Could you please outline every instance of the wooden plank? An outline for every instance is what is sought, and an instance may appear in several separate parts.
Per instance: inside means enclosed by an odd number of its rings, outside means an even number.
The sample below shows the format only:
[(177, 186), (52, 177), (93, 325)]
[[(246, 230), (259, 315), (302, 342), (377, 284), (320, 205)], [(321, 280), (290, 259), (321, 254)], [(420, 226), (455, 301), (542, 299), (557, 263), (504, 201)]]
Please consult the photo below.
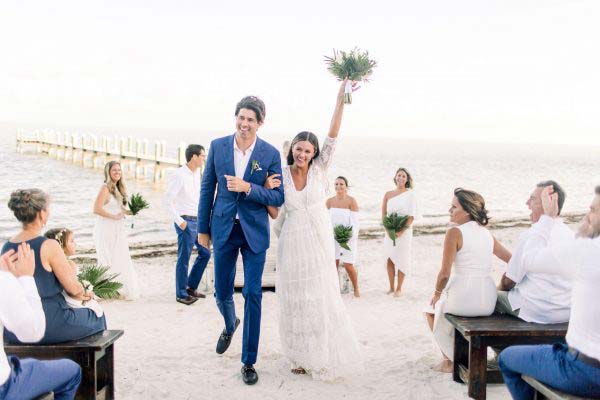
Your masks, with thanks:
[(568, 323), (554, 324), (545, 324), (529, 323), (508, 315), (499, 315), (495, 314), (487, 317), (462, 317), (449, 314), (445, 314), (447, 320), (460, 332), (465, 336), (562, 336), (566, 335)]
[(591, 400), (591, 398), (585, 398), (572, 395), (561, 392), (546, 385), (529, 376), (522, 375), (523, 380), (528, 384), (534, 388), (538, 393), (543, 395), (545, 397), (535, 397), (539, 399), (542, 398), (546, 398), (550, 400)]

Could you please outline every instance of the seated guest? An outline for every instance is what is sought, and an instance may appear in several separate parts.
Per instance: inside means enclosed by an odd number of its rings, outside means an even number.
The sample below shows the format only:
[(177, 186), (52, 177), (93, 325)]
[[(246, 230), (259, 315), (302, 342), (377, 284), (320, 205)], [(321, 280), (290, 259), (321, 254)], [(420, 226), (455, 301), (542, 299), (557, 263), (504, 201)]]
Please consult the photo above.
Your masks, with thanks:
[[(35, 268), (34, 277), (46, 318), (45, 334), (39, 343), (50, 344), (79, 339), (101, 331), (106, 328), (105, 316), (99, 317), (90, 309), (86, 308), (74, 309), (68, 306), (62, 294), (63, 290), (70, 296), (79, 300), (90, 300), (93, 294), (86, 293), (82, 285), (77, 279), (59, 243), (55, 240), (49, 239), (41, 235), (42, 227), (46, 225), (50, 214), (50, 203), (48, 195), (39, 189), (28, 189), (14, 191), (10, 197), (8, 205), (16, 217), (23, 225), (23, 230), (10, 239), (2, 248), (2, 253), (17, 249), (20, 243), (27, 243), (35, 253)], [(21, 343), (13, 333), (5, 331), (5, 340), (10, 343)]]
[[(539, 182), (526, 203), (531, 211), (530, 216), (533, 225), (519, 237), (516, 249), (499, 284), (498, 301), (496, 307), (496, 311), (503, 314), (510, 314), (527, 322), (544, 323), (557, 323), (569, 321), (571, 286), (568, 281), (559, 276), (544, 273), (544, 271), (536, 272), (527, 272), (524, 267), (524, 259), (528, 257), (527, 250), (532, 247), (547, 245), (544, 237), (537, 233), (536, 226), (542, 214), (541, 193), (544, 188), (551, 187), (557, 195), (559, 214), (563, 206), (566, 195), (562, 188), (554, 181)], [(552, 229), (558, 231), (569, 232), (569, 229), (559, 217), (552, 221)]]
[[(486, 226), (489, 220), (483, 197), (475, 192), (459, 188), (455, 190), (450, 209), (450, 222), (456, 225), (448, 230), (445, 237), (442, 264), (436, 283), (434, 294), (430, 302), (431, 308), (425, 314), (435, 339), (445, 358), (436, 369), (443, 372), (452, 372), (453, 366), (454, 328), (444, 317), (445, 313), (468, 317), (488, 316), (493, 313), (496, 302), (496, 289), (491, 276), (492, 254), (506, 262), (510, 261), (511, 254), (490, 233)], [(453, 263), (455, 269), (451, 275)]]
[(600, 186), (595, 188), (595, 195), (589, 211), (582, 221), (577, 236), (566, 235), (553, 229), (559, 213), (559, 195), (547, 188), (542, 194), (544, 214), (536, 225), (536, 233), (546, 239), (544, 244), (532, 243), (526, 247), (527, 255), (523, 262), (525, 271), (534, 273), (543, 272), (572, 281), (571, 312), (566, 339), (567, 345), (560, 343), (552, 345), (514, 346), (507, 348), (500, 354), (499, 365), (506, 384), (514, 399), (534, 399), (534, 390), (522, 379), (522, 375), (528, 375), (545, 384), (563, 392), (583, 397), (600, 398), (600, 194)]
[[(18, 247), (18, 253), (11, 249), (0, 257), (0, 341), (2, 337), (3, 327), (15, 334), (22, 342), (35, 342), (41, 339), (44, 333), (45, 323), (45, 316), (33, 277), (35, 266), (35, 256), (29, 245), (22, 242)], [(14, 356), (6, 357), (3, 349), (0, 353), (0, 399), (10, 400), (27, 399), (35, 398), (49, 392), (54, 392), (54, 399), (61, 400), (73, 399), (81, 379), (81, 369), (77, 363), (66, 359), (41, 361), (34, 359), (20, 359)]]

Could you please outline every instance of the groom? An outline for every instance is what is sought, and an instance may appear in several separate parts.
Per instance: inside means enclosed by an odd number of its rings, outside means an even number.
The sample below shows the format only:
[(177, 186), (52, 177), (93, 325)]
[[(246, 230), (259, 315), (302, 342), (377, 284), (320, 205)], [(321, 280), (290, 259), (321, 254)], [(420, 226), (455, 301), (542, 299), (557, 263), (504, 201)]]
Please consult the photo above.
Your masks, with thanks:
[(257, 382), (258, 376), (253, 366), (257, 357), (260, 329), (262, 290), (262, 277), (266, 253), (270, 240), (270, 231), (266, 206), (281, 206), (284, 201), (283, 186), (270, 190), (262, 187), (268, 175), (281, 174), (281, 164), (279, 151), (271, 145), (257, 137), (256, 133), (264, 122), (265, 106), (263, 101), (253, 95), (242, 99), (236, 106), (236, 134), (216, 139), (211, 143), (203, 177), (198, 212), (198, 242), (208, 250), (212, 238), (214, 250), (215, 280), (215, 292), (216, 302), (225, 322), (225, 327), (217, 343), (216, 352), (220, 355), (227, 350), (240, 321), (236, 316), (233, 297), (237, 258), (241, 250), (244, 272), (244, 286), (242, 292), (245, 300), (244, 313), (242, 359), (243, 366), (241, 371), (243, 380), (249, 386)]

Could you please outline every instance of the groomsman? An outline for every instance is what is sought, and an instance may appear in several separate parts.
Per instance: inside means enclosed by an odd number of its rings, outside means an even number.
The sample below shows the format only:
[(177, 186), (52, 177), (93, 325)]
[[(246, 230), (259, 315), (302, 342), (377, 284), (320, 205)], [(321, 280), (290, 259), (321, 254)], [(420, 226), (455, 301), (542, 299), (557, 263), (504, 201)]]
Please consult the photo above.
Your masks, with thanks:
[[(189, 306), (205, 295), (197, 291), (199, 284), (210, 257), (210, 251), (197, 243), (197, 214), (200, 191), (201, 177), (200, 168), (204, 165), (206, 156), (204, 147), (196, 144), (191, 144), (187, 148), (185, 153), (187, 164), (177, 169), (173, 176), (169, 180), (164, 200), (164, 204), (173, 219), (175, 228), (178, 238), (178, 257), (176, 267), (176, 301)], [(194, 244), (199, 253), (188, 275), (189, 263)]]

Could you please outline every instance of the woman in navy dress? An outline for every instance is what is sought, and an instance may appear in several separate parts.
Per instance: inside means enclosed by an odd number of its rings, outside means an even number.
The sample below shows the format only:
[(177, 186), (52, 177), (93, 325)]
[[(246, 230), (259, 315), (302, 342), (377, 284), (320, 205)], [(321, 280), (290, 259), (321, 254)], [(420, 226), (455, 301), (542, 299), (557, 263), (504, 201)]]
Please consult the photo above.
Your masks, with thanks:
[[(19, 243), (27, 242), (35, 253), (35, 266), (34, 279), (41, 299), (46, 321), (45, 334), (39, 343), (46, 344), (58, 343), (82, 338), (106, 329), (105, 316), (98, 318), (93, 311), (87, 308), (74, 309), (68, 306), (62, 294), (63, 290), (74, 298), (88, 301), (91, 297), (91, 293), (87, 293), (81, 284), (72, 273), (72, 269), (65, 255), (57, 241), (42, 236), (42, 229), (48, 220), (50, 212), (48, 195), (39, 189), (26, 189), (13, 192), (8, 203), (15, 216), (23, 225), (23, 229), (2, 246), (2, 254), (11, 249), (17, 250)], [(9, 343), (21, 343), (11, 332), (4, 330), (5, 341)]]

